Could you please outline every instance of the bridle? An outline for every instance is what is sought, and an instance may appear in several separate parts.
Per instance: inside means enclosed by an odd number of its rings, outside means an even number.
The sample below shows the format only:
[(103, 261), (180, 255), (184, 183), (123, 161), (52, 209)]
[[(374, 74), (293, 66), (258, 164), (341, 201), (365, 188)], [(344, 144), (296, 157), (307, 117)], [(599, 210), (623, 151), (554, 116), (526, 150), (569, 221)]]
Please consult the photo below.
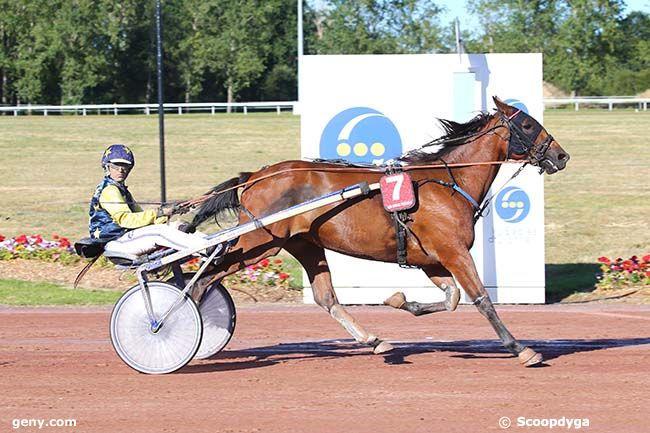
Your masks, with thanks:
[[(549, 158), (545, 155), (549, 149), (551, 144), (554, 139), (547, 131), (547, 137), (537, 146), (536, 140), (544, 129), (539, 123), (524, 113), (520, 110), (518, 110), (509, 117), (499, 111), (501, 119), (507, 126), (510, 132), (507, 153), (507, 158), (511, 158), (512, 155), (523, 156), (528, 156), (531, 164), (540, 167), (543, 162)], [(528, 117), (531, 126), (529, 131), (524, 131), (523, 122)], [(522, 116), (517, 116), (522, 112)]]

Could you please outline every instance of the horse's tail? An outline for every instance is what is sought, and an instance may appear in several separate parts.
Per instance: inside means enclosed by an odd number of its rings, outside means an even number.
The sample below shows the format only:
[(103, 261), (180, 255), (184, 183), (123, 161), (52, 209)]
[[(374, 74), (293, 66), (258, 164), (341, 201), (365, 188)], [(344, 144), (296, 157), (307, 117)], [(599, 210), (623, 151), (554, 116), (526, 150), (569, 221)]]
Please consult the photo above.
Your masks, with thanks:
[(245, 182), (254, 174), (250, 172), (243, 172), (237, 177), (232, 178), (214, 187), (205, 195), (212, 195), (200, 205), (190, 225), (190, 231), (194, 231), (197, 226), (211, 217), (217, 218), (222, 213), (227, 212), (236, 213), (240, 206), (237, 186)]

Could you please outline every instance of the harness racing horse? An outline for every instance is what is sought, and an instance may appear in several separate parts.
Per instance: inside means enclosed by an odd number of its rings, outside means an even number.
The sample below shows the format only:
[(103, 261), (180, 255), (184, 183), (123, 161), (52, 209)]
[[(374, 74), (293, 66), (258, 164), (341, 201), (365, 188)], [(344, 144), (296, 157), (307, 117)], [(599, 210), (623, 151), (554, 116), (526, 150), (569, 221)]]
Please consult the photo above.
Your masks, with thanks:
[[(489, 321), (506, 349), (518, 356), (521, 363), (530, 366), (541, 363), (542, 356), (515, 339), (500, 319), (480, 279), (470, 252), (475, 237), (474, 227), (477, 204), (484, 200), (502, 162), (508, 159), (527, 161), (549, 175), (565, 168), (569, 156), (545, 129), (528, 114), (504, 103), (495, 96), (496, 112), (492, 114), (481, 113), (465, 124), (441, 120), (446, 132), (444, 136), (395, 160), (412, 178), (418, 197), (417, 205), (409, 211), (407, 252), (408, 264), (422, 269), (434, 284), (446, 293), (446, 301), (427, 304), (406, 301), (403, 294), (397, 293), (386, 300), (387, 304), (416, 315), (455, 310), (459, 300), (458, 281), (480, 312)], [(210, 281), (219, 279), (285, 249), (301, 263), (309, 278), (316, 303), (327, 311), (360, 343), (371, 346), (376, 354), (391, 350), (392, 346), (369, 332), (340, 305), (332, 285), (325, 248), (358, 258), (396, 263), (395, 221), (384, 209), (379, 191), (372, 191), (367, 195), (314, 210), (243, 235), (218, 264), (208, 270)], [(339, 165), (331, 162), (285, 161), (252, 173), (244, 173), (215, 187), (200, 207), (192, 223), (195, 226), (227, 209), (236, 210), (241, 224), (359, 182), (377, 183), (384, 173), (376, 168)], [(205, 284), (200, 284), (192, 295), (198, 300)], [(240, 198), (236, 192), (243, 187)]]

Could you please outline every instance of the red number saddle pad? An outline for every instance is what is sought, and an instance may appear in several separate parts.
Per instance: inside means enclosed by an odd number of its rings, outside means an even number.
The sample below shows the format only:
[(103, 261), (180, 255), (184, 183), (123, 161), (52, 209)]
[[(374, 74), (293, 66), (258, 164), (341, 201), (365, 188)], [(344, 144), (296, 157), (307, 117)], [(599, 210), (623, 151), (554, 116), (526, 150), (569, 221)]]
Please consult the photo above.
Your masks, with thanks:
[(387, 211), (392, 212), (407, 210), (411, 208), (415, 205), (416, 200), (412, 182), (410, 177), (406, 172), (383, 176), (380, 180), (380, 188), (384, 207)]

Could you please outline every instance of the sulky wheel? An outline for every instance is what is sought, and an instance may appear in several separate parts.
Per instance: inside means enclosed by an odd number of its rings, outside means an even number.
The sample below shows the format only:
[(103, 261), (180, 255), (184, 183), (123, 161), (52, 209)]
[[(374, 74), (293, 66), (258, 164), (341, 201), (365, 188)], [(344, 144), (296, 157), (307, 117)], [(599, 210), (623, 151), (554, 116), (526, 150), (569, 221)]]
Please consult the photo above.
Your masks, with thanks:
[[(221, 283), (217, 281), (211, 285), (202, 298), (199, 304), (199, 310), (201, 314), (203, 325), (203, 337), (199, 348), (195, 356), (196, 359), (206, 359), (212, 357), (224, 348), (228, 343), (233, 335), (236, 323), (236, 314), (235, 305), (228, 291)], [(183, 276), (185, 283), (189, 282), (194, 275), (190, 273), (184, 273)], [(175, 280), (173, 278), (167, 281), (171, 283)]]
[[(123, 294), (116, 304), (111, 314), (110, 327), (111, 342), (118, 355), (127, 365), (140, 372), (150, 374), (161, 374), (173, 372), (185, 366), (195, 355), (201, 342), (203, 329), (201, 316), (196, 305), (189, 296), (184, 296), (178, 306), (165, 320), (161, 327), (156, 330), (148, 315), (142, 290), (136, 285)], [(180, 289), (173, 285), (161, 282), (148, 282), (148, 287), (154, 316), (157, 321), (179, 298)]]
[(229, 293), (226, 289), (220, 282), (216, 282), (210, 287), (201, 300), (199, 307), (203, 323), (203, 338), (199, 348), (195, 356), (196, 359), (207, 359), (219, 352), (227, 345), (233, 334), (236, 323), (236, 313), (234, 303)]

